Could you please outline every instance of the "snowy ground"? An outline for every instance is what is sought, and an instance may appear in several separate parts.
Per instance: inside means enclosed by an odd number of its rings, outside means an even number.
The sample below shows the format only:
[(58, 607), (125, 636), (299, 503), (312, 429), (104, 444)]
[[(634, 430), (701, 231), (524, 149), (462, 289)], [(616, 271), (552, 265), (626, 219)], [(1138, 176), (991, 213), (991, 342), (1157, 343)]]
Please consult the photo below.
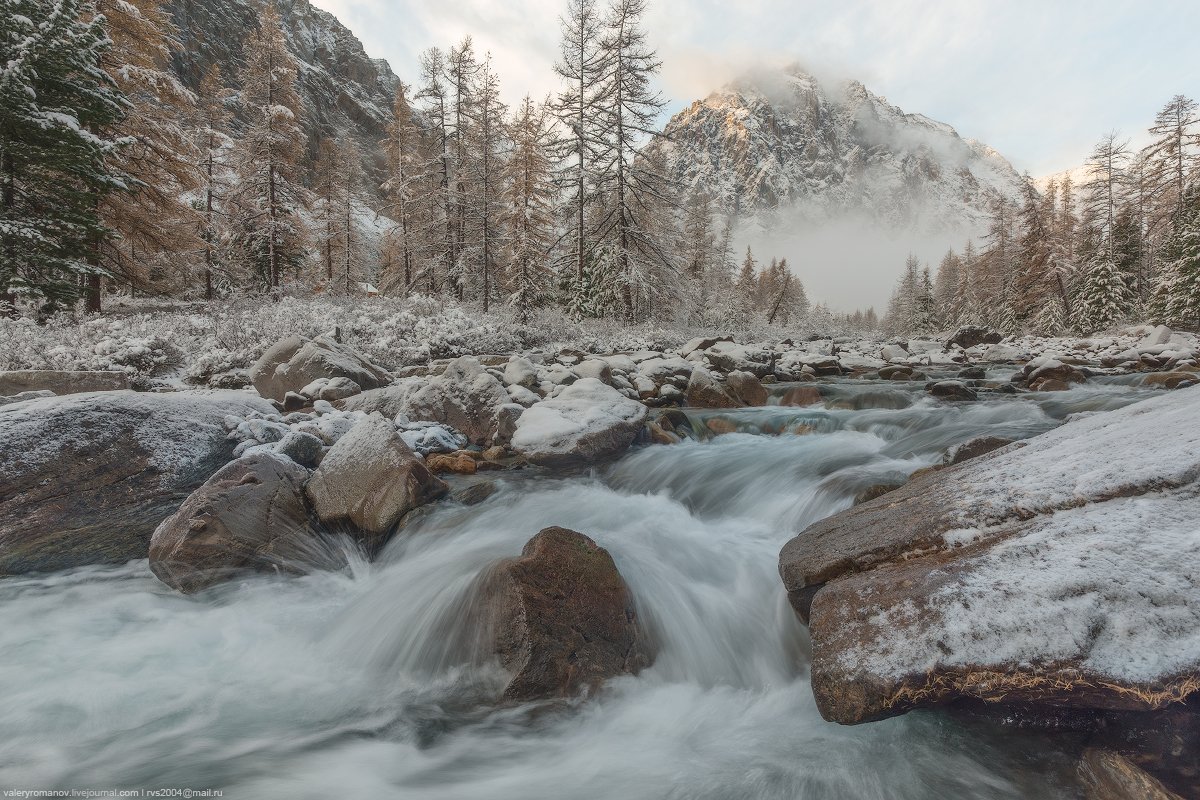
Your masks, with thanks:
[(41, 325), (30, 319), (0, 319), (0, 370), (37, 369), (78, 370), (121, 370), (143, 378), (180, 379), (203, 385), (211, 375), (248, 369), (267, 346), (290, 334), (312, 337), (339, 327), (344, 341), (389, 370), (458, 356), (575, 350), (583, 353), (640, 355), (639, 363), (664, 352), (670, 355), (694, 337), (728, 335), (774, 354), (777, 365), (799, 367), (833, 357), (844, 370), (874, 370), (888, 363), (937, 366), (968, 362), (1021, 362), (1044, 355), (1069, 361), (1136, 365), (1140, 357), (1149, 356), (1167, 365), (1194, 363), (1198, 339), (1192, 334), (1169, 334), (1159, 342), (1150, 326), (1136, 326), (1088, 338), (1010, 338), (998, 345), (946, 351), (944, 334), (909, 340), (830, 329), (827, 324), (724, 331), (661, 328), (649, 326), (624, 327), (609, 321), (571, 321), (559, 313), (544, 313), (521, 325), (507, 308), (487, 315), (436, 299), (417, 297), (407, 300), (284, 297), (273, 302), (260, 299), (204, 304), (165, 304), (156, 300), (113, 304), (104, 316), (79, 318), (59, 317)]

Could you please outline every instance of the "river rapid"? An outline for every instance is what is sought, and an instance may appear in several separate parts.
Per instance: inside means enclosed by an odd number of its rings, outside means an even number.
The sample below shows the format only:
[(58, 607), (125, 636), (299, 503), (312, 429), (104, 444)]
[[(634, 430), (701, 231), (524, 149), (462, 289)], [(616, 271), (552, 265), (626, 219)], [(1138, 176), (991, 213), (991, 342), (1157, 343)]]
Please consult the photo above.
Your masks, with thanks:
[[(1072, 760), (1046, 739), (927, 712), (854, 728), (828, 724), (817, 713), (807, 681), (807, 636), (788, 605), (776, 569), (779, 548), (806, 525), (849, 506), (857, 492), (939, 461), (946, 447), (985, 434), (1021, 439), (1048, 430), (1073, 414), (1116, 408), (1149, 395), (1127, 380), (1110, 377), (1057, 394), (989, 395), (972, 404), (936, 403), (917, 385), (845, 380), (821, 384), (827, 406), (688, 413), (695, 431), (716, 414), (737, 425), (738, 433), (638, 448), (608, 467), (574, 474), (512, 473), (486, 502), (469, 508), (446, 503), (393, 541), (373, 564), (354, 556), (349, 572), (290, 579), (250, 578), (186, 598), (155, 581), (146, 563), (0, 580), (0, 788), (220, 788), (231, 798), (395, 798), (534, 800), (545, 798), (982, 799), (1078, 797)], [(481, 655), (465, 623), (471, 581), (489, 562), (518, 554), (526, 541), (548, 524), (581, 530), (609, 550), (631, 588), (659, 654), (652, 668), (578, 701), (497, 707), (491, 701), (505, 677)]]

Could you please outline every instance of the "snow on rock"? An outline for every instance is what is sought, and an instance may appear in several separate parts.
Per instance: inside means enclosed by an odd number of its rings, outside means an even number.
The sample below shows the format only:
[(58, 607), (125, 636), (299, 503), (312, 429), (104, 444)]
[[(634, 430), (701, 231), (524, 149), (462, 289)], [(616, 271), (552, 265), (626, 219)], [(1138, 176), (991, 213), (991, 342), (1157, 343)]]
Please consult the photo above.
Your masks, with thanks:
[(386, 535), (406, 512), (447, 494), (448, 487), (428, 470), (423, 460), (412, 451), (397, 432), (393, 423), (377, 413), (360, 420), (329, 452), (305, 487), (305, 492), (319, 518), (326, 523), (349, 522), (364, 534)]
[(779, 568), (794, 608), (809, 621), (813, 644), (813, 689), (823, 715), (839, 722), (862, 722), (962, 697), (1060, 707), (1112, 710), (1157, 709), (1200, 688), (1200, 576), (1193, 571), (1200, 549), (1200, 386), (1164, 395), (1118, 410), (1085, 417), (1022, 443), (919, 478), (892, 493), (811, 526), (783, 548)]
[(628, 398), (595, 378), (583, 378), (564, 388), (557, 397), (541, 401), (523, 412), (517, 423), (511, 444), (513, 449), (534, 463), (546, 465), (596, 461), (618, 455), (628, 448), (638, 433), (647, 413), (644, 405)]
[[(250, 370), (250, 378), (255, 388), (263, 397), (283, 401), (288, 392), (302, 394), (306, 388), (315, 390), (319, 394), (322, 388), (312, 386), (318, 379), (346, 378), (358, 388), (375, 388), (387, 385), (393, 377), (352, 348), (340, 342), (336, 332), (308, 339), (298, 336), (287, 337), (268, 348)], [(342, 390), (348, 388), (349, 383), (340, 383)], [(330, 396), (321, 399), (337, 399)]]
[(463, 434), (474, 444), (485, 446), (491, 445), (497, 429), (497, 414), (501, 406), (511, 403), (512, 399), (502, 383), (486, 370), (476, 357), (464, 356), (451, 362), (441, 375), (425, 379), (407, 379), (394, 385), (365, 392), (343, 401), (341, 406), (348, 411), (379, 412), (388, 417), (402, 415), (409, 420), (438, 422)]
[(266, 401), (246, 392), (187, 392), (152, 394), (116, 391), (37, 399), (0, 407), (0, 424), (5, 432), (4, 448), (0, 448), (0, 574), (55, 570), (97, 563), (119, 563), (146, 557), (151, 535), (160, 522), (175, 511), (187, 496), (233, 457), (235, 442), (227, 438), (225, 417), (244, 418), (248, 413), (270, 414), (275, 411)]

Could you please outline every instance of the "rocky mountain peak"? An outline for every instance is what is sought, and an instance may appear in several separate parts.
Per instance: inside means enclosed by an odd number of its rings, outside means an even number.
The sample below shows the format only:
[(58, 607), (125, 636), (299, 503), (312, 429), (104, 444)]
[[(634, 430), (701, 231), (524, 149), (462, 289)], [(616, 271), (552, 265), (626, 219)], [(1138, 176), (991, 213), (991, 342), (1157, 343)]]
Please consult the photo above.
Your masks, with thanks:
[(738, 79), (676, 115), (666, 126), (664, 138), (651, 146), (686, 188), (705, 191), (726, 207), (753, 216), (766, 229), (782, 222), (817, 222), (857, 211), (885, 226), (918, 230), (979, 229), (995, 197), (1019, 197), (1021, 178), (1007, 161), (986, 145), (962, 138), (951, 126), (918, 114), (905, 113), (855, 80), (831, 86), (796, 66), (779, 72), (755, 74)]

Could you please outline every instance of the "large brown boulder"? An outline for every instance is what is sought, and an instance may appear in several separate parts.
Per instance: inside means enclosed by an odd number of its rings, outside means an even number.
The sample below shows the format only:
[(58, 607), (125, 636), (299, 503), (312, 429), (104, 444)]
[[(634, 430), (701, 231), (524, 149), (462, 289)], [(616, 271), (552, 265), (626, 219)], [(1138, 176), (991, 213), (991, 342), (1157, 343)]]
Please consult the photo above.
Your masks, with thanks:
[(729, 389), (741, 405), (751, 407), (765, 406), (768, 400), (768, 392), (760, 380), (752, 374), (747, 372), (733, 371), (726, 376), (726, 383)]
[(1200, 387), (1157, 397), (1123, 409), (1079, 419), (1046, 434), (922, 476), (899, 489), (809, 527), (782, 549), (779, 569), (793, 606), (809, 624), (812, 637), (812, 686), (821, 713), (830, 720), (851, 724), (891, 716), (913, 709), (965, 699), (1084, 711), (1125, 712), (1161, 709), (1188, 697), (1200, 684), (1200, 587), (1191, 572), (1200, 551), (1194, 521), (1200, 513)]
[(618, 456), (627, 450), (639, 433), (647, 414), (646, 407), (594, 378), (584, 378), (565, 388), (557, 397), (541, 401), (525, 411), (517, 421), (511, 441), (511, 448), (532, 463), (550, 466), (593, 463)]
[(372, 389), (390, 384), (393, 378), (386, 370), (370, 362), (366, 357), (339, 341), (335, 332), (308, 339), (298, 336), (287, 337), (268, 348), (250, 370), (250, 378), (256, 390), (264, 397), (282, 402), (289, 392), (297, 393), (319, 379), (347, 378), (363, 389)]
[(692, 373), (685, 391), (685, 401), (688, 406), (698, 408), (738, 408), (743, 405), (727, 385), (718, 380), (711, 372), (703, 367), (697, 366)]
[(585, 535), (559, 527), (543, 529), (525, 545), (521, 557), (498, 562), (482, 574), (476, 587), (478, 607), (486, 610), (485, 636), (504, 667), (513, 674), (504, 692), (506, 699), (521, 700), (565, 697), (596, 688), (606, 679), (624, 674), (635, 674), (650, 663), (651, 657), (644, 632), (640, 627), (633, 598), (609, 553)]
[(403, 415), (414, 421), (430, 421), (444, 424), (466, 435), (471, 443), (481, 446), (491, 446), (500, 425), (501, 408), (513, 402), (504, 387), (475, 357), (465, 356), (451, 362), (441, 375), (366, 392), (341, 402), (339, 406), (349, 411), (378, 412), (388, 417)]
[(227, 464), (186, 500), (179, 510), (160, 524), (152, 536), (149, 552), (150, 568), (161, 581), (182, 592), (192, 593), (248, 572), (298, 574), (314, 569), (338, 569), (346, 564), (344, 556), (311, 524), (302, 489), (309, 471), (289, 460), (266, 454), (254, 454)]
[(59, 570), (90, 564), (116, 564), (146, 557), (152, 533), (198, 487), (232, 458), (235, 442), (228, 439), (222, 420), (226, 414), (271, 413), (275, 410), (262, 399), (240, 392), (188, 392), (149, 394), (124, 391), (69, 395), (0, 407), (0, 427), (5, 441), (0, 451), (0, 575)]
[(354, 425), (327, 453), (305, 487), (306, 494), (320, 520), (327, 523), (350, 523), (366, 535), (382, 535), (388, 533), (407, 512), (443, 496), (448, 492), (448, 486), (430, 472), (425, 462), (408, 447), (392, 423), (378, 414), (372, 414)]

